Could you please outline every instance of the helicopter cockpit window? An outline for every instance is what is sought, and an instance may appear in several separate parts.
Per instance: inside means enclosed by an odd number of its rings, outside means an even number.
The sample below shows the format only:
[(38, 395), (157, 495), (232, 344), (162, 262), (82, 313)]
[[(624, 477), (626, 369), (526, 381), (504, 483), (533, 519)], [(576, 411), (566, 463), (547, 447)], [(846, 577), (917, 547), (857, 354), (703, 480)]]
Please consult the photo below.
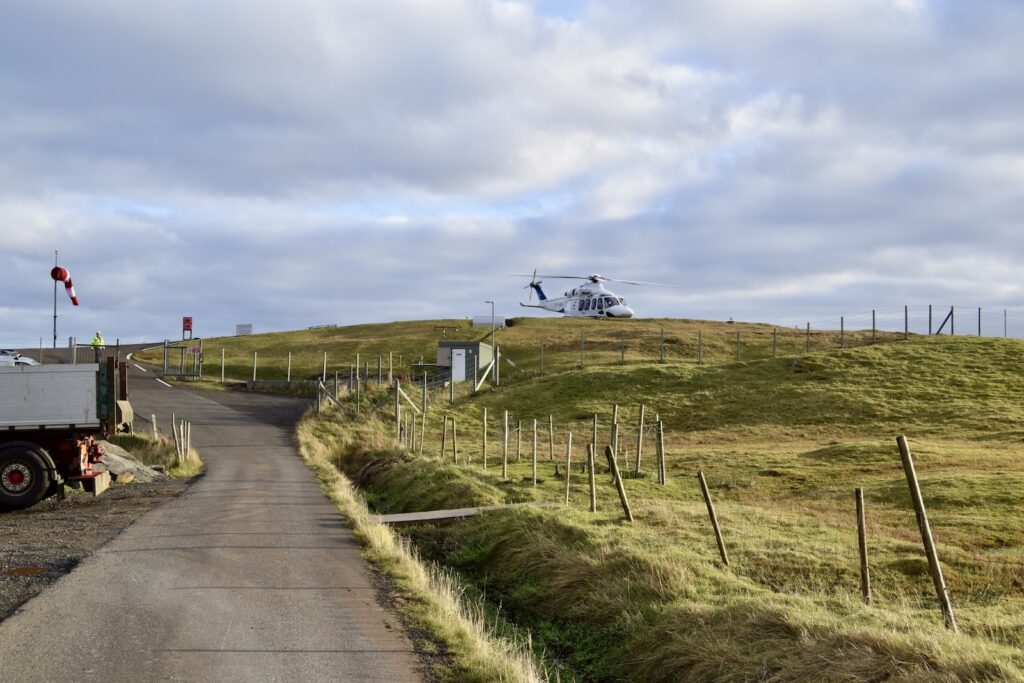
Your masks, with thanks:
[(604, 300), (604, 304), (606, 308), (609, 308), (615, 305), (615, 301), (610, 297), (605, 297)]

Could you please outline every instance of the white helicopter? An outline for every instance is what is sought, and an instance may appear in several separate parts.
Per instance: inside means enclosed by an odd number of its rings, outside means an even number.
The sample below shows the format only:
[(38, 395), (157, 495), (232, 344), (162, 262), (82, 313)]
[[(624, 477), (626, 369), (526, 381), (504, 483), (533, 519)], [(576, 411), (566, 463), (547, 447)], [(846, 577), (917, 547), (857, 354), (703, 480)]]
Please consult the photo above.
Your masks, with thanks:
[[(673, 287), (677, 286), (647, 282), (618, 280), (595, 274), (584, 276), (552, 275), (539, 275), (534, 271), (530, 282), (524, 289), (531, 289), (529, 300), (532, 300), (532, 292), (536, 291), (540, 304), (519, 303), (524, 307), (539, 308), (569, 317), (618, 318), (631, 318), (635, 314), (623, 298), (606, 289), (602, 283), (607, 282), (615, 282), (623, 284)], [(574, 288), (566, 291), (562, 297), (548, 298), (541, 286), (542, 282), (539, 278), (584, 280), (585, 282)], [(527, 275), (514, 275), (514, 277), (527, 277)]]

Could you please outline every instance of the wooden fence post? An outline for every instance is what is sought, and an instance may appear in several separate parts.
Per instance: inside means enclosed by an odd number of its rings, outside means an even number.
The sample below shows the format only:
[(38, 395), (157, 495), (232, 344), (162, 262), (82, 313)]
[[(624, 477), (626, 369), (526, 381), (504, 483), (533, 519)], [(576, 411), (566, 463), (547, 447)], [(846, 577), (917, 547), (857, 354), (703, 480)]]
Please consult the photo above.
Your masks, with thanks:
[(623, 480), (619, 472), (615, 456), (612, 448), (609, 444), (605, 451), (606, 457), (613, 476), (613, 480), (616, 487), (625, 516), (628, 521), (633, 522), (634, 520), (627, 498)]
[(664, 442), (664, 437), (663, 422), (659, 420), (656, 422), (657, 436), (656, 447), (658, 459), (658, 476), (660, 485), (665, 485), (667, 481), (666, 462), (666, 458)]
[(538, 437), (538, 420), (534, 418), (533, 423), (532, 457), (532, 476), (533, 486), (537, 487), (537, 465)]
[(400, 381), (395, 380), (393, 387), (395, 394), (395, 402), (394, 407), (395, 411), (396, 431), (396, 439), (401, 440), (401, 396)]
[(569, 505), (570, 491), (571, 459), (572, 457), (572, 432), (569, 432), (567, 438), (566, 462), (565, 481), (565, 504)]
[(388, 354), (388, 379), (389, 383), (394, 379), (393, 374), (393, 352), (389, 351)]
[[(618, 448), (617, 449), (618, 441), (618, 431), (619, 427), (618, 422), (613, 422), (611, 429), (611, 433), (609, 441), (609, 446), (612, 450), (613, 455), (617, 458)], [(613, 472), (613, 477), (618, 475)]]
[(455, 464), (458, 464), (457, 436), (457, 426), (456, 417), (452, 415), (451, 419), (452, 425), (452, 448), (453, 460)]
[(908, 484), (929, 566), (929, 570), (944, 618), (945, 626), (957, 633), (958, 630), (947, 588), (938, 558), (911, 454), (905, 437), (901, 435), (896, 439)]
[(439, 460), (443, 462), (445, 456), (447, 439), (448, 425), (449, 416), (446, 414), (444, 415), (443, 426), (440, 448), (439, 453)]
[(522, 443), (522, 420), (518, 420), (516, 432), (517, 434), (517, 441), (516, 460), (517, 464), (521, 459)]
[(855, 495), (858, 532), (858, 544), (860, 561), (861, 589), (863, 601), (868, 606), (871, 602), (871, 593), (866, 540), (866, 524), (863, 491), (861, 488), (855, 488)]
[(636, 456), (635, 475), (639, 478), (641, 470), (641, 462), (643, 446), (645, 411), (645, 405), (641, 404), (638, 423), (637, 444)]
[(590, 503), (590, 513), (596, 513), (597, 509), (596, 484), (595, 473), (595, 444), (588, 444), (587, 448), (589, 479)]
[(553, 431), (553, 416), (549, 413), (549, 423), (548, 427), (549, 435), (549, 460), (553, 461), (554, 452)]
[(598, 437), (598, 414), (595, 413), (593, 417), (593, 425), (592, 442), (595, 448), (597, 447)]
[(421, 457), (423, 454), (425, 437), (427, 432), (426, 427), (426, 411), (424, 410), (421, 415), (421, 426), (419, 440), (418, 452)]
[(487, 463), (487, 409), (485, 406), (482, 411), (482, 466), (486, 471)]
[(725, 566), (729, 566), (729, 561), (727, 553), (722, 537), (719, 525), (711, 497), (702, 471), (699, 471), (697, 475), (713, 529), (722, 561)]
[(258, 352), (254, 351), (253, 356), (253, 381), (255, 382), (257, 379), (257, 362)]
[(503, 451), (502, 474), (503, 480), (507, 480), (508, 476), (508, 410), (504, 410), (503, 419)]

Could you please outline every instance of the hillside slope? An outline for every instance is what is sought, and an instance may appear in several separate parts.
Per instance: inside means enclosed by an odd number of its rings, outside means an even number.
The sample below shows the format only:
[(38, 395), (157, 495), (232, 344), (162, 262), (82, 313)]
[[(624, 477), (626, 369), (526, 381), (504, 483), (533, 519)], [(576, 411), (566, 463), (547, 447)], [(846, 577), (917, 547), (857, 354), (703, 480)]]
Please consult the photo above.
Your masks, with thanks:
[[(573, 466), (569, 506), (490, 515), (449, 527), (422, 526), (411, 531), (424, 555), (457, 569), (571, 671), (588, 680), (1024, 680), (1024, 533), (1018, 515), (1024, 507), (1024, 424), (1019, 396), (1024, 395), (1024, 345), (1016, 341), (968, 338), (914, 338), (857, 349), (697, 367), (692, 364), (605, 366), (529, 379), (447, 405), (442, 395), (432, 396), (422, 457), (407, 451), (369, 452), (360, 445), (359, 430), (387, 431), (386, 422), (329, 415), (306, 422), (303, 437), (331, 444), (338, 462), (380, 511), (404, 511), (518, 500), (563, 501), (567, 431), (575, 434), (573, 463), (579, 463), (597, 412), (599, 449), (606, 445), (612, 403), (620, 406), (620, 464), (630, 473), (624, 482), (637, 522), (624, 523), (604, 465), (598, 464), (598, 513), (589, 513), (586, 477)], [(899, 432), (909, 436), (962, 634), (954, 637), (942, 628), (894, 440)], [(647, 428), (643, 463), (636, 467), (636, 425), (640, 403), (666, 423), (668, 484), (662, 487), (652, 478), (654, 443)], [(871, 607), (860, 604), (853, 487), (866, 490), (873, 599)], [(704, 469), (719, 514), (731, 563), (721, 566), (693, 474)], [(445, 412), (459, 421), (459, 464), (439, 455), (439, 437)], [(511, 435), (509, 478), (501, 477), (501, 416), (506, 409), (525, 432)], [(539, 419), (539, 483), (532, 485), (532, 420)], [(488, 408), (489, 468), (482, 468), (482, 408)], [(548, 452), (547, 415), (555, 424), (553, 460)]]

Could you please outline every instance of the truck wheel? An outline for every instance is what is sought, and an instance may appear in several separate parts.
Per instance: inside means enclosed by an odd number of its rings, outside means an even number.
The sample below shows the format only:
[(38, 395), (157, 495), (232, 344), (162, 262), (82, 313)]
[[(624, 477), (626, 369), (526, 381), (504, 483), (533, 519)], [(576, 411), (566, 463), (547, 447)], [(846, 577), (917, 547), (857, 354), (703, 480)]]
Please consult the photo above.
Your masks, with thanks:
[(51, 489), (51, 474), (44, 455), (34, 445), (26, 443), (13, 443), (0, 447), (0, 509), (12, 510), (28, 508), (43, 499)]

